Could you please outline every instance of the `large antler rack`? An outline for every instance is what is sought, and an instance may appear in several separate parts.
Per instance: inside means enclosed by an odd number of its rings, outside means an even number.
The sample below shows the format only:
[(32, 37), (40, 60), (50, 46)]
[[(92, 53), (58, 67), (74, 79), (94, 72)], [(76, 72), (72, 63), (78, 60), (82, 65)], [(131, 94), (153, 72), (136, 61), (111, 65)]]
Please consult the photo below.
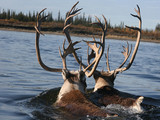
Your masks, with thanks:
[[(74, 5), (73, 6), (69, 12), (67, 13), (66, 18), (64, 24), (63, 32), (64, 32), (67, 39), (70, 44), (72, 44), (72, 41), (68, 30), (69, 28), (72, 24), (73, 23), (69, 23), (69, 20), (75, 16), (81, 13), (78, 11), (82, 10), (82, 8), (80, 9), (76, 9), (76, 5), (80, 2), (78, 2)], [(81, 62), (78, 57), (75, 51), (73, 51), (73, 55), (78, 63), (81, 64)], [(83, 66), (85, 66), (84, 63)], [(74, 49), (73, 47), (72, 49)]]
[[(45, 11), (43, 10), (46, 10), (46, 8), (42, 10), (37, 16), (37, 23), (35, 27), (36, 33), (36, 49), (37, 57), (38, 61), (42, 68), (48, 71), (53, 72), (62, 72), (62, 69), (60, 68), (53, 68), (49, 67), (43, 63), (42, 59), (41, 58), (39, 46), (39, 39), (41, 34), (44, 35), (41, 31), (41, 25), (42, 21), (44, 21), (48, 16), (49, 15), (42, 17), (41, 18), (41, 13)], [(59, 52), (62, 59), (63, 67), (63, 69), (67, 69), (66, 62), (66, 57), (67, 55), (72, 53), (72, 52), (77, 50), (81, 48), (77, 48), (75, 49), (72, 47), (81, 41), (77, 41), (72, 44), (71, 42), (67, 48), (66, 50), (65, 47), (65, 42), (64, 40), (63, 47), (63, 55), (61, 52), (59, 47)]]
[[(87, 53), (88, 59), (88, 67), (84, 68), (84, 71), (86, 71), (90, 68), (92, 67), (92, 69), (89, 74), (88, 72), (87, 75), (89, 77), (91, 77), (94, 72), (95, 70), (96, 72), (96, 69), (102, 56), (104, 52), (105, 46), (105, 38), (107, 30), (107, 22), (106, 18), (102, 15), (105, 23), (105, 25), (102, 24), (98, 17), (95, 16), (95, 17), (97, 20), (97, 22), (91, 24), (95, 24), (101, 27), (102, 31), (102, 37), (99, 42), (96, 41), (94, 35), (93, 37), (93, 41), (83, 41), (87, 43), (88, 47)], [(90, 54), (89, 53), (89, 46), (92, 50)], [(93, 59), (94, 57), (94, 59), (90, 65), (90, 60)], [(99, 47), (97, 47), (97, 44), (99, 44)], [(94, 44), (91, 44), (92, 43)]]
[(139, 27), (132, 27), (126, 26), (127, 28), (138, 31), (136, 44), (135, 45), (134, 50), (132, 54), (131, 58), (127, 66), (125, 67), (123, 67), (130, 55), (132, 50), (132, 44), (131, 47), (130, 51), (129, 49), (129, 45), (127, 41), (127, 49), (124, 45), (123, 47), (124, 51), (121, 53), (123, 54), (125, 58), (121, 65), (116, 69), (112, 71), (110, 71), (109, 60), (107, 59), (109, 59), (108, 55), (109, 51), (109, 46), (108, 48), (106, 57), (107, 61), (106, 64), (107, 62), (107, 68), (110, 73), (112, 73), (119, 74), (117, 73), (122, 72), (128, 70), (131, 66), (133, 62), (137, 52), (139, 46), (141, 35), (142, 26), (142, 22), (140, 13), (140, 9), (138, 5), (137, 4), (138, 11), (136, 8), (135, 10), (137, 14), (137, 15), (130, 14), (133, 15), (131, 16), (138, 18), (139, 20)]
[[(91, 77), (97, 66), (99, 62), (102, 55), (103, 55), (105, 44), (105, 37), (107, 29), (106, 30), (107, 26), (106, 18), (103, 15), (103, 17), (105, 21), (105, 26), (103, 26), (103, 25), (97, 17), (96, 18), (98, 22), (97, 23), (93, 23), (93, 24), (97, 24), (98, 25), (102, 28), (103, 31), (102, 36), (102, 42), (91, 41), (89, 42), (90, 41), (85, 41), (90, 48), (91, 46), (91, 48), (96, 54), (94, 61), (89, 65), (87, 66), (80, 60), (79, 59), (75, 51), (74, 50), (73, 55), (78, 63), (81, 64), (84, 69), (83, 70), (85, 73), (87, 77)], [(71, 23), (69, 23), (69, 20), (73, 17), (79, 14), (78, 12), (81, 10), (82, 10), (82, 8), (80, 9), (76, 9), (76, 5), (80, 2), (77, 2), (71, 9), (68, 13), (66, 17), (66, 19), (64, 23), (64, 28), (63, 30), (66, 36), (69, 43), (72, 44), (72, 41), (68, 30), (71, 25)], [(99, 44), (100, 47), (98, 48), (94, 47), (89, 43)], [(89, 74), (87, 71), (87, 70), (90, 70)], [(101, 51), (99, 54), (99, 50), (101, 49)], [(91, 69), (92, 65), (94, 67)]]

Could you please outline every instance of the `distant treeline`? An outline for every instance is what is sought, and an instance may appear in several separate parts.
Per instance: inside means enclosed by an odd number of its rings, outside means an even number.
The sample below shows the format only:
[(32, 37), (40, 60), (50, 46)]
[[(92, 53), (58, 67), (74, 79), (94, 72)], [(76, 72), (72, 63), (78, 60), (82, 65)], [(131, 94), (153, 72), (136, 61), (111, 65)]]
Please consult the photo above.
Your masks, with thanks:
[[(0, 19), (5, 19), (9, 20), (11, 19), (20, 21), (25, 22), (34, 22), (36, 21), (36, 17), (38, 13), (39, 12), (32, 11), (34, 12), (29, 12), (25, 14), (22, 12), (16, 13), (15, 11), (8, 9), (9, 10), (0, 9)], [(83, 15), (78, 15), (72, 19), (71, 23), (72, 22), (75, 25), (81, 24), (85, 26), (91, 26), (91, 23), (95, 21), (95, 20), (93, 21), (91, 16), (86, 17), (84, 12)], [(46, 22), (61, 22), (63, 23), (65, 19), (61, 15), (60, 10), (58, 13), (58, 16), (53, 17), (53, 16), (52, 12), (44, 13), (43, 12), (42, 16), (50, 15), (46, 18)], [(120, 22), (120, 24), (118, 25), (111, 26), (110, 21), (107, 24), (108, 28), (118, 28), (123, 29), (124, 27), (125, 29), (124, 22)], [(155, 28), (156, 31), (160, 31), (160, 24), (158, 23)]]
[(156, 26), (155, 31), (160, 31), (160, 25), (159, 22)]
[[(0, 9), (0, 19), (15, 20), (21, 21), (24, 22), (34, 22), (36, 21), (36, 17), (38, 13), (39, 12), (32, 11), (34, 12), (29, 12), (25, 14), (23, 12), (15, 13), (17, 12), (9, 9), (8, 10), (2, 9)], [(78, 15), (72, 19), (71, 23), (72, 22), (75, 25), (81, 24), (85, 26), (91, 26), (91, 23), (95, 21), (95, 18), (93, 21), (91, 16), (87, 16), (86, 18), (85, 13), (82, 14), (84, 15)], [(60, 11), (58, 12), (58, 16), (53, 17), (52, 14), (53, 16), (52, 12), (44, 13), (43, 12), (42, 16), (50, 15), (46, 18), (46, 22), (59, 22), (63, 23), (65, 19), (66, 18), (62, 17)], [(121, 22), (119, 23), (121, 24), (117, 25), (112, 26), (110, 23), (110, 19), (109, 22), (107, 24), (108, 28), (118, 28), (122, 29), (125, 28), (124, 23), (125, 22)], [(160, 31), (160, 24), (158, 23), (155, 28), (155, 31)]]
[[(36, 17), (38, 13), (39, 12), (32, 11), (34, 12), (29, 12), (24, 14), (23, 12), (16, 13), (15, 11), (9, 9), (7, 10), (1, 9), (0, 12), (0, 19), (5, 19), (9, 20), (11, 19), (20, 21), (25, 22), (34, 22), (36, 21)], [(78, 15), (72, 19), (71, 23), (72, 22), (75, 25), (81, 24), (85, 26), (91, 26), (91, 23), (95, 21), (95, 20), (93, 21), (91, 16), (87, 16), (86, 18), (85, 13), (81, 14), (83, 15)], [(65, 18), (61, 16), (60, 10), (58, 13), (58, 16), (53, 17), (52, 14), (52, 12), (44, 13), (43, 12), (42, 16), (49, 15), (46, 19), (46, 22), (64, 22)], [(115, 26), (118, 27), (124, 27), (124, 24), (121, 22), (119, 26)], [(108, 28), (111, 28), (112, 27), (109, 21), (108, 23)]]
[[(38, 12), (30, 12), (26, 13), (20, 12), (18, 13), (14, 11), (7, 9), (9, 10), (0, 9), (0, 27), (6, 28), (10, 28), (23, 29), (31, 30), (35, 29), (33, 27), (37, 18), (37, 16)], [(91, 23), (96, 21), (94, 17), (93, 19), (92, 16), (87, 16), (87, 18), (84, 12), (83, 14), (75, 16), (73, 19), (70, 19), (70, 22), (74, 24), (70, 27), (70, 32), (77, 34), (99, 35), (101, 34), (101, 30), (98, 26), (94, 25), (91, 24)], [(63, 30), (63, 24), (65, 19), (65, 15), (63, 18), (61, 15), (60, 11), (59, 11), (57, 16), (53, 16), (52, 12), (44, 13), (41, 15), (44, 16), (49, 15), (43, 24), (43, 30), (46, 31), (51, 31), (55, 32)], [(108, 31), (108, 35), (120, 36), (124, 36), (132, 38), (134, 38), (137, 36), (137, 32), (136, 31), (125, 28), (124, 23), (125, 22), (121, 22), (119, 23), (121, 24), (112, 26), (110, 23), (110, 21), (109, 19), (107, 25)], [(157, 24), (155, 28), (155, 30), (151, 30), (145, 29), (147, 30), (142, 30), (142, 38), (147, 39), (151, 39), (160, 40), (160, 24)]]

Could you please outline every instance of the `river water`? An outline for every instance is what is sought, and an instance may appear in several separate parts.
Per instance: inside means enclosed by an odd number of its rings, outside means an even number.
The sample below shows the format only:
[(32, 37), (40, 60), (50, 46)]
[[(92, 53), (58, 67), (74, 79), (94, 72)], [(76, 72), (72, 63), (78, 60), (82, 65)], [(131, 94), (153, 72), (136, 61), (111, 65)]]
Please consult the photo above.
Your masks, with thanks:
[[(54, 92), (57, 92), (57, 88), (61, 87), (63, 80), (60, 73), (54, 73), (43, 70), (40, 66), (37, 61), (35, 49), (35, 33), (20, 32), (6, 31), (0, 31), (0, 120), (15, 120), (50, 119), (65, 119), (60, 115), (56, 114), (56, 110), (52, 109), (53, 115), (49, 112), (45, 112), (45, 116), (41, 110), (45, 111), (44, 106), (40, 104), (36, 105), (35, 99), (39, 99), (36, 97), (44, 91), (47, 90)], [(133, 95), (140, 96), (145, 96), (144, 104), (148, 105), (147, 110), (143, 114), (133, 115), (129, 117), (121, 117), (124, 119), (152, 119), (160, 119), (160, 53), (160, 43), (141, 42), (139, 49), (133, 64), (129, 70), (119, 74), (115, 81), (115, 88), (119, 90)], [(40, 46), (42, 57), (44, 63), (51, 67), (62, 68), (62, 64), (58, 49), (59, 45), (61, 47), (65, 37), (60, 35), (54, 35), (48, 34), (41, 37), (40, 42)], [(121, 53), (122, 49), (122, 45), (126, 45), (126, 41), (106, 39), (106, 47), (110, 44), (110, 56), (109, 54), (111, 70), (114, 69), (120, 65), (123, 60), (123, 56)], [(75, 61), (72, 55), (68, 55), (67, 58), (67, 64), (68, 69), (73, 70), (79, 69), (79, 65)], [(76, 47), (83, 46), (81, 50), (78, 51), (78, 55), (82, 56), (84, 64), (86, 61), (86, 52), (87, 50), (86, 43), (82, 42)], [(105, 59), (106, 58), (102, 58), (98, 68), (100, 70), (106, 70)], [(92, 77), (87, 80), (88, 88), (94, 88), (94, 81)], [(92, 40), (91, 38), (83, 37), (72, 37), (73, 41), (76, 40)], [(129, 44), (132, 44), (134, 47), (135, 41), (129, 41)]]

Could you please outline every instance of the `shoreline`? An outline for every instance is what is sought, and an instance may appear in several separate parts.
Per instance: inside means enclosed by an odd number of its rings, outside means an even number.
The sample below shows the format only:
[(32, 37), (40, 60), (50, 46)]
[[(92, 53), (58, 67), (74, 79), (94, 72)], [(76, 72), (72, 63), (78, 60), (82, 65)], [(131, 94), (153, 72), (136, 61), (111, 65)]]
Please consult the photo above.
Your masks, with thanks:
[[(106, 39), (124, 40), (133, 41), (137, 38), (134, 38), (123, 36), (109, 35), (108, 36), (107, 34)], [(36, 31), (34, 30), (21, 29), (13, 28), (4, 28), (0, 27), (0, 30), (7, 31), (11, 31), (24, 32), (33, 33)], [(69, 34), (76, 37), (85, 37), (92, 38), (92, 35), (83, 34), (79, 34), (71, 33)], [(45, 31), (41, 31), (45, 34), (49, 34), (58, 35), (64, 35), (64, 33), (63, 32), (59, 32)], [(145, 39), (141, 39), (142, 42), (149, 42), (156, 43), (160, 43), (160, 40), (155, 40)], [(96, 35), (94, 36), (97, 38), (100, 36)]]

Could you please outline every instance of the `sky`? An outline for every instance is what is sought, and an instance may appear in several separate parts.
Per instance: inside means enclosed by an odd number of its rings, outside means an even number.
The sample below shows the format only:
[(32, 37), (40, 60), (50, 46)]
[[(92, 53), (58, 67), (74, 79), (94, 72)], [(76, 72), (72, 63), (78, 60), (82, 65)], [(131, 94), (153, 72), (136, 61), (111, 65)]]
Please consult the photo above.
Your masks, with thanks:
[[(136, 14), (133, 8), (137, 8), (137, 4), (140, 6), (142, 19), (142, 27), (143, 29), (154, 30), (156, 26), (159, 22), (160, 25), (160, 0), (79, 0), (79, 4), (76, 6), (79, 8), (83, 8), (81, 12), (81, 14), (85, 13), (86, 18), (88, 15), (93, 16), (91, 17), (98, 16), (102, 21), (102, 14), (106, 17), (109, 22), (110, 20), (111, 25), (119, 25), (123, 21), (125, 25), (132, 26), (138, 26), (138, 20), (130, 15), (130, 13)], [(5, 9), (5, 10), (9, 9), (18, 12), (22, 11), (22, 12), (26, 13), (34, 11), (40, 11), (44, 8), (47, 8), (46, 12), (52, 12), (53, 14), (53, 18), (55, 15), (56, 19), (58, 15), (58, 11), (60, 11), (62, 17), (65, 17), (65, 13), (70, 10), (73, 5), (78, 1), (76, 0), (0, 0), (0, 10)]]

